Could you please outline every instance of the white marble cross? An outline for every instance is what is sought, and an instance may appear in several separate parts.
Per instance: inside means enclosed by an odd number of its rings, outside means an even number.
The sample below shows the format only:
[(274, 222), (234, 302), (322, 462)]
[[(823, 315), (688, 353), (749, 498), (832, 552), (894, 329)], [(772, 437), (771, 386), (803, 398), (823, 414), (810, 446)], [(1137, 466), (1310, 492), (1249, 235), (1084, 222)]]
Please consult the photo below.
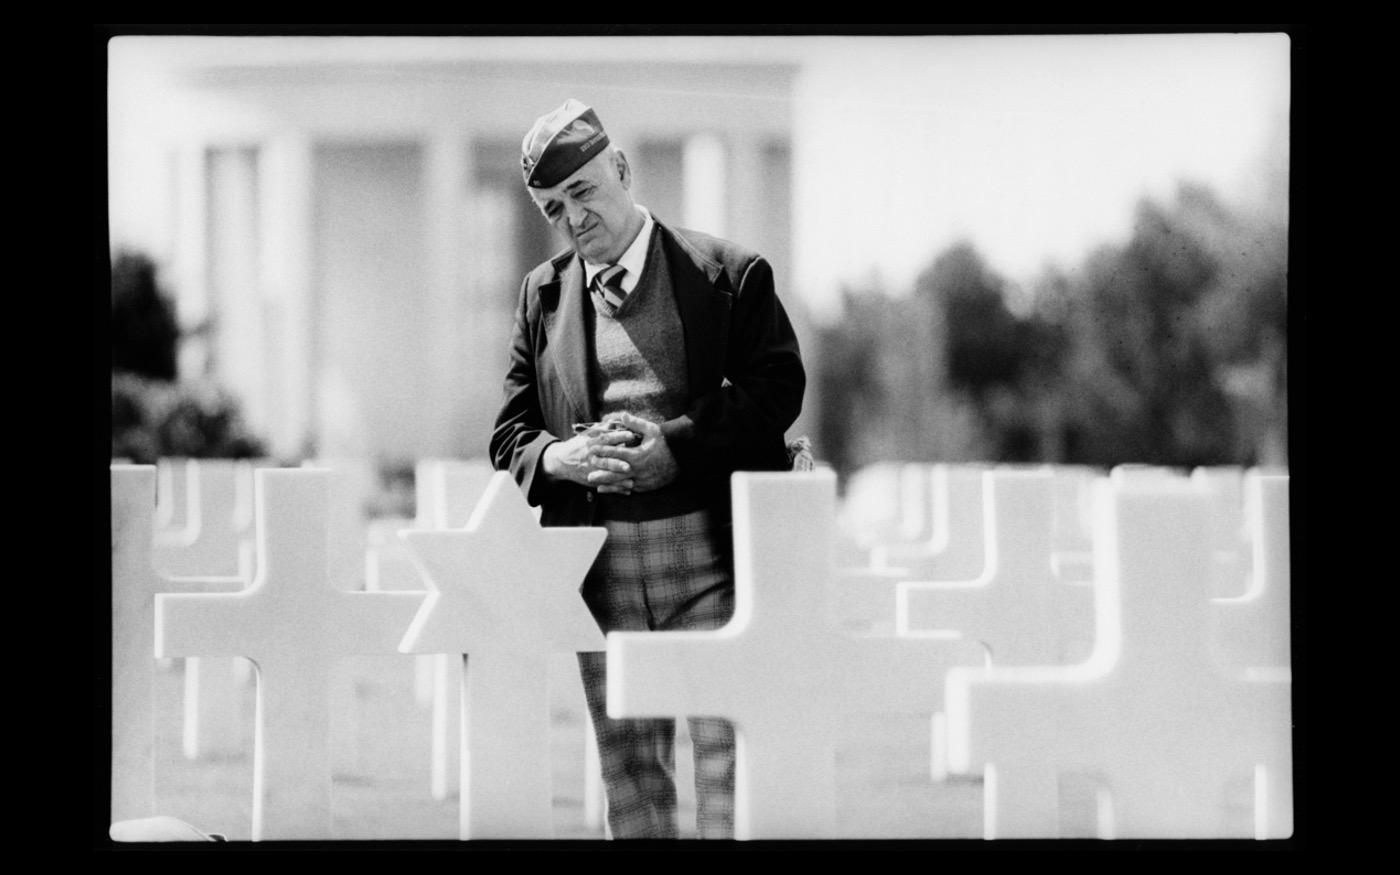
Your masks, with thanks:
[(604, 640), (578, 591), (607, 534), (603, 528), (541, 528), (509, 473), (496, 472), (464, 530), (405, 530), (402, 535), (420, 562), (432, 589), (401, 642), (402, 653), (469, 654), (462, 693), (461, 740), (461, 838), (547, 838), (553, 836), (548, 659), (551, 653), (603, 650)]
[(1244, 469), (1237, 466), (1196, 467), (1190, 473), (1191, 480), (1212, 497), (1210, 508), (1211, 519), (1209, 529), (1214, 545), (1213, 561), (1214, 573), (1211, 595), (1219, 599), (1235, 599), (1241, 597), (1247, 588), (1248, 548), (1244, 522)]
[(909, 579), (907, 571), (900, 569), (854, 567), (841, 567), (839, 562), (832, 573), (829, 592), (830, 620), (834, 628), (851, 633), (889, 635), (895, 634), (898, 586)]
[[(252, 518), (253, 463), (245, 460), (211, 459), (164, 460), (157, 468), (158, 497), (163, 491), (169, 504), (180, 506), (179, 525), (156, 533), (153, 561), (157, 571), (168, 577), (213, 576), (238, 579), (239, 586), (214, 587), (210, 591), (240, 589), (252, 581), (254, 554)], [(227, 730), (231, 707), (238, 697), (239, 673), (248, 666), (245, 661), (212, 660), (208, 665), (197, 656), (184, 660), (182, 750), (188, 760), (213, 752), (227, 752), (237, 746), (237, 734)], [(190, 587), (173, 587), (168, 589), (189, 591)]]
[(154, 561), (158, 570), (168, 576), (215, 575), (250, 579), (252, 570), (251, 515), (239, 502), (251, 500), (245, 493), (251, 491), (252, 467), (248, 462), (222, 459), (189, 460), (183, 462), (186, 509), (184, 523), (175, 534), (169, 533), (157, 538)]
[(154, 521), (154, 532), (157, 541), (166, 540), (175, 543), (181, 540), (189, 540), (194, 532), (190, 527), (191, 511), (191, 496), (187, 487), (191, 460), (183, 458), (160, 458), (156, 465), (157, 487), (156, 510)]
[[(1291, 702), (1286, 679), (1249, 681), (1223, 675), (1210, 655), (1207, 629), (1211, 560), (1209, 496), (1182, 477), (1135, 474), (1105, 479), (1096, 486), (1095, 589), (1098, 637), (1095, 653), (1081, 666), (955, 669), (948, 676), (949, 767), (953, 772), (983, 772), (988, 838), (1045, 838), (1058, 836), (1057, 781), (1064, 773), (1093, 774), (1107, 784), (1109, 809), (1100, 820), (1100, 836), (1118, 838), (1279, 837), (1291, 833)], [(1229, 815), (1227, 786), (1254, 779), (1256, 802), (1252, 830)]]
[(1246, 590), (1236, 597), (1218, 597), (1212, 600), (1212, 638), (1217, 655), (1223, 666), (1262, 676), (1291, 668), (1289, 478), (1287, 474), (1250, 470), (1243, 475), (1244, 525), (1249, 553), (1245, 565)]
[(922, 635), (933, 629), (953, 629), (988, 646), (992, 665), (1065, 665), (1087, 658), (1094, 642), (1092, 585), (1061, 583), (1052, 569), (1054, 474), (1045, 468), (1038, 470), (990, 470), (983, 473), (984, 571), (974, 579), (958, 581), (907, 581), (897, 585), (896, 630), (899, 635)]
[(365, 458), (346, 456), (304, 460), (301, 467), (329, 471), (327, 509), (327, 561), (330, 586), (339, 591), (359, 591), (367, 588), (365, 560), (367, 553), (368, 504), (379, 489), (379, 473), (375, 463)]
[(982, 648), (951, 633), (942, 639), (908, 639), (848, 636), (832, 629), (824, 594), (830, 577), (836, 478), (828, 471), (794, 473), (736, 473), (733, 477), (736, 608), (732, 621), (721, 630), (608, 634), (608, 713), (614, 717), (714, 716), (735, 721), (738, 747), (735, 806), (736, 839), (835, 838), (834, 751), (838, 725), (845, 715), (861, 712), (933, 713), (941, 708), (945, 672), (956, 664), (981, 664)]
[[(424, 459), (415, 465), (415, 488), (416, 510), (413, 528), (426, 529), (462, 528), (466, 525), (495, 473), (490, 463), (484, 460)], [(459, 654), (432, 654), (416, 656), (416, 677), (426, 680), (426, 703), (430, 708), (430, 794), (437, 800), (446, 799), (452, 788), (452, 779), (456, 750), (453, 715), (461, 712), (459, 696), (462, 683), (463, 660)], [(421, 589), (426, 585), (411, 552), (402, 539), (394, 537), (399, 549), (412, 566)]]
[[(364, 579), (366, 591), (408, 591), (427, 592), (428, 586), (418, 565), (399, 534), (403, 529), (417, 527), (416, 519), (401, 516), (375, 518), (367, 523)], [(419, 655), (414, 658), (414, 700), (422, 709), (435, 708), (435, 656)], [(433, 773), (433, 797), (440, 800), (446, 797), (447, 789), (438, 779), (439, 772), (435, 766)]]
[[(187, 760), (246, 755), (247, 737), (240, 722), (246, 702), (246, 695), (254, 674), (253, 666), (243, 657), (225, 658), (190, 657), (184, 660), (182, 692), (182, 751)], [(245, 588), (251, 580), (237, 580), (238, 585), (201, 591), (234, 591)], [(189, 591), (189, 587), (167, 587), (166, 591)]]
[(111, 465), (110, 470), (111, 533), (112, 679), (112, 743), (111, 814), (114, 822), (154, 816), (154, 684), (155, 666), (153, 600), (157, 592), (184, 591), (235, 591), (245, 582), (228, 577), (168, 578), (157, 572), (152, 563), (157, 471), (155, 466)]
[(924, 463), (905, 463), (899, 468), (897, 497), (899, 504), (897, 539), (901, 542), (926, 542), (934, 536), (934, 467)]
[(1169, 466), (1134, 463), (1126, 463), (1113, 466), (1109, 471), (1109, 477), (1113, 482), (1121, 484), (1142, 484), (1159, 483), (1165, 480), (1177, 480), (1186, 472), (1182, 469)]
[(339, 657), (394, 652), (425, 594), (410, 592), (346, 592), (333, 589), (328, 582), (327, 551), (329, 472), (313, 468), (257, 470), (255, 477), (257, 571), (251, 588), (232, 594), (158, 595), (155, 604), (156, 652), (166, 656), (244, 656), (256, 663), (258, 674), (251, 836), (253, 840), (278, 839), (304, 840), (329, 838), (331, 834), (329, 733), (332, 667)]
[(888, 543), (872, 548), (872, 565), (877, 568), (900, 568), (908, 571), (909, 579), (926, 580), (966, 580), (974, 578), (982, 572), (985, 561), (983, 553), (983, 474), (986, 466), (938, 464), (930, 468), (932, 505), (929, 512), (932, 524), (927, 537), (918, 543)]
[(858, 549), (868, 551), (875, 545), (896, 539), (901, 526), (900, 505), (901, 464), (893, 462), (877, 462), (865, 466), (854, 472), (846, 486), (845, 495), (838, 512), (838, 528), (855, 543)]
[(458, 528), (464, 527), (496, 472), (486, 460), (426, 459), (418, 462), (415, 471), (416, 527), (429, 529)]
[(1052, 568), (1057, 578), (1066, 583), (1088, 583), (1092, 581), (1092, 568), (1093, 484), (1101, 475), (1095, 468), (1077, 465), (1054, 465), (1051, 469), (1054, 475), (1053, 496), (1054, 535), (1052, 541), (1054, 549), (1051, 559)]
[(365, 590), (370, 591), (413, 591), (426, 592), (427, 586), (417, 565), (399, 535), (403, 529), (417, 527), (416, 519), (401, 517), (383, 517), (368, 521), (365, 527)]

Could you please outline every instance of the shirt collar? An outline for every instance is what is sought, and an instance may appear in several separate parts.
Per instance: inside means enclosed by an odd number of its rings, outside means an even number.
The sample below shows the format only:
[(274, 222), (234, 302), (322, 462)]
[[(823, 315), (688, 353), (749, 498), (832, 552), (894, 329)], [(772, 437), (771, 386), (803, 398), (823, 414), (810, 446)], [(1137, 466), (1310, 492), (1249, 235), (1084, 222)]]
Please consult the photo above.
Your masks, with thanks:
[[(644, 221), (642, 226), (635, 238), (616, 263), (624, 267), (627, 271), (622, 280), (622, 288), (629, 293), (638, 283), (647, 255), (651, 233), (655, 223), (653, 218), (645, 206), (637, 204), (636, 207), (643, 217)], [(594, 275), (610, 265), (604, 264), (597, 264), (584, 260), (583, 264), (585, 273), (585, 289), (592, 286)]]

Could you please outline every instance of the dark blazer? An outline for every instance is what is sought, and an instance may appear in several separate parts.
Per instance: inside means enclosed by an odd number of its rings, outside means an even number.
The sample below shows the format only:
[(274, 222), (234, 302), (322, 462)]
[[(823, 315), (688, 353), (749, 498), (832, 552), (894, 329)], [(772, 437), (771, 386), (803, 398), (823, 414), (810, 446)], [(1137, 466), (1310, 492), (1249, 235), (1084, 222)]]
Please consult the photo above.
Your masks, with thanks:
[[(657, 221), (683, 331), (690, 396), (686, 413), (660, 425), (680, 469), (678, 483), (702, 491), (711, 509), (727, 520), (730, 515), (729, 477), (735, 470), (784, 470), (789, 464), (784, 434), (800, 412), (806, 377), (795, 332), (775, 292), (771, 267), (761, 256), (725, 240), (683, 229), (672, 229)], [(494, 467), (511, 472), (532, 505), (541, 505), (543, 525), (590, 525), (594, 521), (594, 492), (571, 482), (549, 482), (542, 470), (542, 453), (550, 442), (571, 437), (573, 423), (596, 421), (593, 386), (592, 308), (586, 297), (582, 260), (570, 249), (537, 266), (524, 279), (519, 297), (502, 404), (489, 445)]]

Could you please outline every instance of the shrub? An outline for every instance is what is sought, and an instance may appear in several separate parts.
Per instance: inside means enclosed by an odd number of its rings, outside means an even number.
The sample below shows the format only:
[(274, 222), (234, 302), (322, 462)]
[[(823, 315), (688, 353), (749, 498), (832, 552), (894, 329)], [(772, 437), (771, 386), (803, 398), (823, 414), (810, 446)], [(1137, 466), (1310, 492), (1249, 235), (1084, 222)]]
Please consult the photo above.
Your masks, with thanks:
[(153, 464), (162, 457), (209, 458), (257, 458), (267, 455), (265, 444), (247, 429), (236, 399), (223, 389), (205, 381), (176, 383), (150, 379), (129, 373), (114, 373), (112, 379), (112, 457), (128, 459), (137, 464)]
[(180, 333), (173, 303), (158, 283), (156, 266), (150, 258), (140, 253), (122, 252), (114, 259), (111, 276), (111, 362), (113, 371), (133, 373), (156, 379), (173, 380), (177, 377), (177, 349)]

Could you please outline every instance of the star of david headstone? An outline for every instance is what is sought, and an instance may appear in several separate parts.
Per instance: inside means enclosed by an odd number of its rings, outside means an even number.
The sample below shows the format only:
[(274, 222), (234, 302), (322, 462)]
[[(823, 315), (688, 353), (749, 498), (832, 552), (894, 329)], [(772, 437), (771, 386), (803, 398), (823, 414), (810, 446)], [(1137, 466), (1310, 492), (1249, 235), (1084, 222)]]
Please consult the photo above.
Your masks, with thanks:
[(604, 639), (578, 591), (607, 534), (603, 528), (541, 527), (509, 473), (497, 472), (464, 528), (457, 530), (406, 530), (401, 534), (420, 563), (432, 589), (401, 642), (402, 653), (469, 654), (463, 678), (461, 733), (461, 838), (547, 838), (553, 835), (549, 732), (548, 657), (553, 653), (603, 650)]

